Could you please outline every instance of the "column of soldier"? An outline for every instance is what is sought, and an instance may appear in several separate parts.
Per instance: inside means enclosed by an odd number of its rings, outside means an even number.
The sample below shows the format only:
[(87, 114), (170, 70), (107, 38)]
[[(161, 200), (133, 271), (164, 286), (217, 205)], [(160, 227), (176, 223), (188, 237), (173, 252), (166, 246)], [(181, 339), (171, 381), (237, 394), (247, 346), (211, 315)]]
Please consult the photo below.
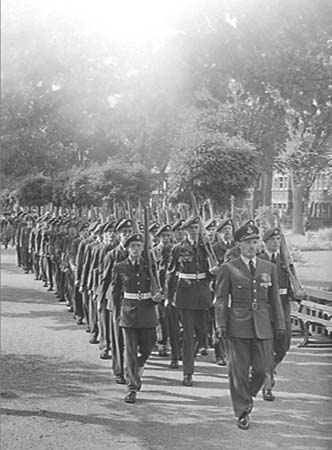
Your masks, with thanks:
[[(291, 288), (280, 245), (281, 230), (274, 226), (261, 231), (252, 219), (235, 230), (232, 219), (211, 219), (204, 223), (199, 215), (193, 215), (185, 219), (177, 219), (172, 224), (152, 222), (149, 226), (151, 243), (152, 273), (147, 266), (144, 251), (143, 224), (128, 217), (104, 222), (97, 221), (92, 223), (76, 217), (54, 217), (49, 212), (40, 217), (19, 211), (13, 221), (18, 264), (26, 273), (30, 272), (58, 297), (58, 302), (64, 302), (73, 313), (77, 325), (84, 325), (91, 344), (99, 344), (100, 358), (111, 360), (116, 384), (127, 384), (126, 403), (135, 403), (141, 387), (145, 364), (158, 341), (159, 356), (167, 356), (170, 347), (170, 368), (178, 369), (182, 360), (183, 386), (192, 386), (196, 356), (208, 354), (208, 346), (213, 346), (216, 365), (228, 366), (231, 397), (238, 427), (245, 430), (249, 428), (249, 415), (253, 407), (253, 400), (262, 387), (264, 400), (272, 401), (276, 398), (272, 391), (276, 366), (282, 361), (290, 347), (290, 310)], [(160, 293), (152, 293), (151, 280), (155, 275), (158, 280)]]

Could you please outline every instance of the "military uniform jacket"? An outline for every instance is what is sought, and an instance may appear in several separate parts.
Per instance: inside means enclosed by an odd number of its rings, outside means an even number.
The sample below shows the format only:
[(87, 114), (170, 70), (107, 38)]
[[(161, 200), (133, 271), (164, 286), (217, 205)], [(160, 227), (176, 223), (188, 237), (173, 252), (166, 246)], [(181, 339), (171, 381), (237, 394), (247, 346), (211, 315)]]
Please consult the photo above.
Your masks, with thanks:
[(194, 248), (187, 239), (173, 246), (170, 263), (168, 268), (167, 287), (167, 296), (171, 301), (175, 295), (174, 303), (177, 308), (197, 310), (210, 308), (212, 305), (211, 293), (209, 287), (209, 282), (212, 278), (208, 270), (208, 265), (207, 254), (203, 244), (199, 243)]
[(107, 309), (112, 310), (113, 308), (111, 289), (112, 273), (115, 262), (116, 263), (122, 262), (124, 260), (128, 257), (128, 253), (126, 249), (120, 244), (107, 253), (104, 261), (103, 268), (104, 266), (103, 272), (101, 276), (100, 283), (100, 287), (98, 295), (98, 302), (101, 303), (105, 297), (107, 299)]
[(227, 336), (242, 338), (255, 338), (264, 339), (273, 338), (274, 331), (278, 329), (285, 330), (285, 326), (284, 315), (278, 290), (277, 273), (275, 265), (267, 261), (257, 258), (257, 262), (255, 276), (253, 276), (243, 260), (239, 257), (221, 266), (217, 275), (216, 286), (216, 301), (215, 305), (216, 321), (217, 327), (226, 326)]
[(143, 259), (140, 260), (138, 271), (127, 257), (125, 260), (114, 265), (112, 274), (111, 289), (111, 294), (113, 307), (116, 311), (120, 310), (120, 326), (126, 328), (153, 328), (158, 325), (158, 320), (156, 310), (156, 305), (151, 298), (137, 300), (124, 298), (126, 293), (132, 294), (149, 293), (150, 291), (151, 280), (148, 268)]
[[(285, 320), (290, 321), (290, 315), (291, 309), (290, 305), (291, 289), (289, 277), (285, 266), (280, 253), (278, 253), (275, 264), (277, 269), (277, 276), (279, 289), (279, 293), (281, 300), (284, 312)], [(266, 261), (270, 261), (269, 255), (265, 252), (261, 254), (260, 253), (259, 257)]]
[(29, 248), (29, 244), (30, 236), (32, 228), (27, 226), (25, 226), (21, 229), (20, 238), (20, 247), (27, 249)]

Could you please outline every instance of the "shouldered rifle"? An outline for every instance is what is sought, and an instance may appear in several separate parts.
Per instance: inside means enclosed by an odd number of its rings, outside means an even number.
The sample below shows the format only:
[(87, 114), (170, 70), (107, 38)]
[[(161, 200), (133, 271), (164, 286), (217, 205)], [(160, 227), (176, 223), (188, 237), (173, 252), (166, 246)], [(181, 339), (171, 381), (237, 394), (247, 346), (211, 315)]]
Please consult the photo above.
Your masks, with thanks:
[(200, 237), (207, 254), (208, 259), (209, 269), (210, 272), (214, 272), (217, 267), (218, 267), (219, 263), (214, 251), (212, 247), (207, 240), (206, 237), (204, 230), (204, 225), (202, 219), (203, 218), (199, 215), (199, 211), (196, 199), (193, 193), (191, 192), (193, 211), (194, 215), (196, 215), (200, 217)]
[(129, 218), (131, 219), (133, 226), (133, 230), (135, 234), (136, 232), (137, 234), (138, 230), (137, 222), (134, 216), (133, 211), (132, 204), (130, 199), (127, 200), (127, 205), (129, 216)]
[(147, 265), (148, 271), (150, 277), (151, 283), (150, 290), (151, 288), (152, 297), (154, 302), (159, 303), (163, 298), (161, 292), (160, 284), (159, 282), (157, 270), (153, 270), (151, 254), (151, 248), (149, 228), (148, 209), (145, 205), (144, 207), (144, 257)]
[(277, 217), (277, 223), (279, 230), (280, 228), (281, 240), (280, 251), (283, 264), (285, 265), (290, 282), (290, 286), (292, 293), (292, 297), (297, 300), (303, 300), (307, 296), (303, 287), (296, 273), (294, 264), (293, 260), (287, 241), (285, 234), (282, 231), (279, 214)]

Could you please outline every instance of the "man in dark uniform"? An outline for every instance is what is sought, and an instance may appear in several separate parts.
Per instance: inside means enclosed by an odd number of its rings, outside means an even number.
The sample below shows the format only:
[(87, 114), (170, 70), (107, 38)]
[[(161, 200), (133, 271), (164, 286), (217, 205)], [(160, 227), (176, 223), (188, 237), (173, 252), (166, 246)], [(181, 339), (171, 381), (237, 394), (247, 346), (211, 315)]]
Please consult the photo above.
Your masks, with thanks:
[(111, 288), (112, 274), (114, 264), (119, 263), (126, 259), (128, 255), (128, 252), (124, 244), (129, 236), (133, 235), (133, 224), (132, 220), (123, 218), (117, 222), (113, 230), (118, 233), (120, 242), (115, 248), (108, 252), (105, 259), (103, 273), (100, 280), (100, 287), (98, 295), (98, 304), (100, 305), (105, 301), (107, 309), (111, 312), (109, 315), (111, 334), (112, 369), (115, 376), (115, 380), (117, 384), (125, 384), (123, 360), (124, 342), (122, 330), (119, 325), (119, 304), (113, 304), (111, 291), (109, 289)]
[(207, 311), (212, 305), (212, 300), (209, 285), (210, 277), (207, 251), (200, 238), (200, 216), (193, 216), (183, 223), (182, 227), (186, 232), (187, 238), (173, 247), (171, 258), (168, 270), (168, 284), (167, 289), (169, 302), (173, 301), (180, 314), (183, 327), (183, 386), (192, 386), (193, 380), (195, 354), (198, 346), (204, 343), (207, 330)]
[(27, 275), (31, 271), (32, 273), (32, 259), (31, 254), (29, 251), (30, 236), (31, 234), (33, 223), (33, 219), (31, 215), (26, 215), (23, 227), (21, 228), (20, 237), (20, 248), (22, 265), (25, 272)]
[(165, 291), (166, 273), (170, 258), (172, 247), (172, 233), (170, 224), (164, 224), (157, 231), (156, 236), (159, 240), (159, 243), (152, 249), (155, 256), (155, 260), (159, 274), (160, 285), (164, 298), (164, 300), (158, 304), (159, 327), (160, 333), (158, 332), (159, 356), (168, 356), (167, 351), (168, 331), (166, 318), (165, 295)]
[(290, 293), (291, 293), (289, 277), (280, 251), (281, 239), (281, 232), (279, 228), (271, 228), (266, 230), (263, 236), (263, 240), (265, 244), (265, 252), (259, 255), (259, 257), (265, 260), (270, 261), (276, 265), (277, 269), (278, 284), (279, 288), (279, 293), (281, 300), (285, 319), (286, 331), (284, 341), (280, 342), (275, 340), (274, 347), (274, 363), (272, 368), (267, 372), (263, 387), (263, 398), (267, 401), (273, 401), (275, 398), (272, 389), (275, 384), (274, 375), (276, 367), (282, 361), (289, 350), (291, 342), (291, 318)]
[[(176, 291), (177, 276), (171, 275), (169, 280), (167, 283), (167, 273), (164, 283), (164, 294), (166, 298), (165, 304), (166, 308), (166, 320), (171, 350), (171, 360), (170, 367), (173, 369), (179, 369), (179, 361), (181, 358), (180, 331), (180, 324), (181, 322), (179, 310), (175, 307), (174, 300), (175, 291)], [(176, 244), (182, 242), (186, 235), (182, 227), (182, 226), (185, 221), (184, 219), (178, 219), (172, 226), (173, 237), (176, 237)], [(172, 254), (172, 249), (171, 251), (170, 258)]]
[(158, 323), (156, 309), (156, 305), (153, 300), (151, 290), (151, 277), (146, 263), (142, 257), (143, 247), (143, 236), (140, 234), (134, 234), (125, 241), (125, 246), (128, 250), (128, 258), (114, 266), (111, 291), (113, 305), (117, 306), (115, 310), (119, 313), (119, 322), (123, 331), (125, 347), (124, 358), (128, 392), (125, 398), (125, 402), (130, 403), (135, 403), (137, 391), (141, 389), (141, 380), (145, 364), (150, 355), (156, 340), (156, 332), (155, 328)]
[(221, 266), (217, 275), (216, 286), (216, 322), (218, 335), (227, 335), (228, 353), (228, 366), (231, 396), (238, 427), (242, 429), (249, 429), (249, 415), (253, 407), (253, 399), (262, 387), (266, 372), (271, 366), (273, 362), (273, 338), (281, 339), (285, 332), (285, 324), (283, 311), (278, 291), (277, 274), (275, 265), (256, 257), (257, 248), (259, 241), (259, 229), (253, 225), (245, 225), (237, 230), (234, 237), (239, 243), (241, 256)]

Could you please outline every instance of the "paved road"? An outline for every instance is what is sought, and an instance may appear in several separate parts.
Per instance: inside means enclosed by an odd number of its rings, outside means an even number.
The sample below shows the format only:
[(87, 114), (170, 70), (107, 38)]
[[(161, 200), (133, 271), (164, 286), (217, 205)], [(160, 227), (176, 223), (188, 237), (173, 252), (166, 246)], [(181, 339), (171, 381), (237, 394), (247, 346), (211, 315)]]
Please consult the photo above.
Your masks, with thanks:
[(123, 403), (124, 387), (115, 384), (110, 374), (110, 362), (100, 360), (95, 346), (88, 344), (88, 337), (81, 327), (75, 325), (71, 314), (30, 275), (25, 275), (16, 267), (13, 250), (9, 249), (2, 254), (1, 363), (1, 450), (143, 450), (223, 450), (256, 449), (319, 450), (332, 448), (331, 382), (332, 378), (332, 348), (315, 348), (299, 349), (294, 345), (278, 373), (275, 403), (267, 403), (258, 397), (251, 419), (250, 431), (237, 430), (230, 402), (226, 369), (214, 365), (212, 352), (206, 357), (199, 357), (196, 365), (195, 386), (188, 388), (181, 386), (181, 370), (169, 370), (167, 358), (152, 357), (146, 370), (143, 389), (135, 406)]

